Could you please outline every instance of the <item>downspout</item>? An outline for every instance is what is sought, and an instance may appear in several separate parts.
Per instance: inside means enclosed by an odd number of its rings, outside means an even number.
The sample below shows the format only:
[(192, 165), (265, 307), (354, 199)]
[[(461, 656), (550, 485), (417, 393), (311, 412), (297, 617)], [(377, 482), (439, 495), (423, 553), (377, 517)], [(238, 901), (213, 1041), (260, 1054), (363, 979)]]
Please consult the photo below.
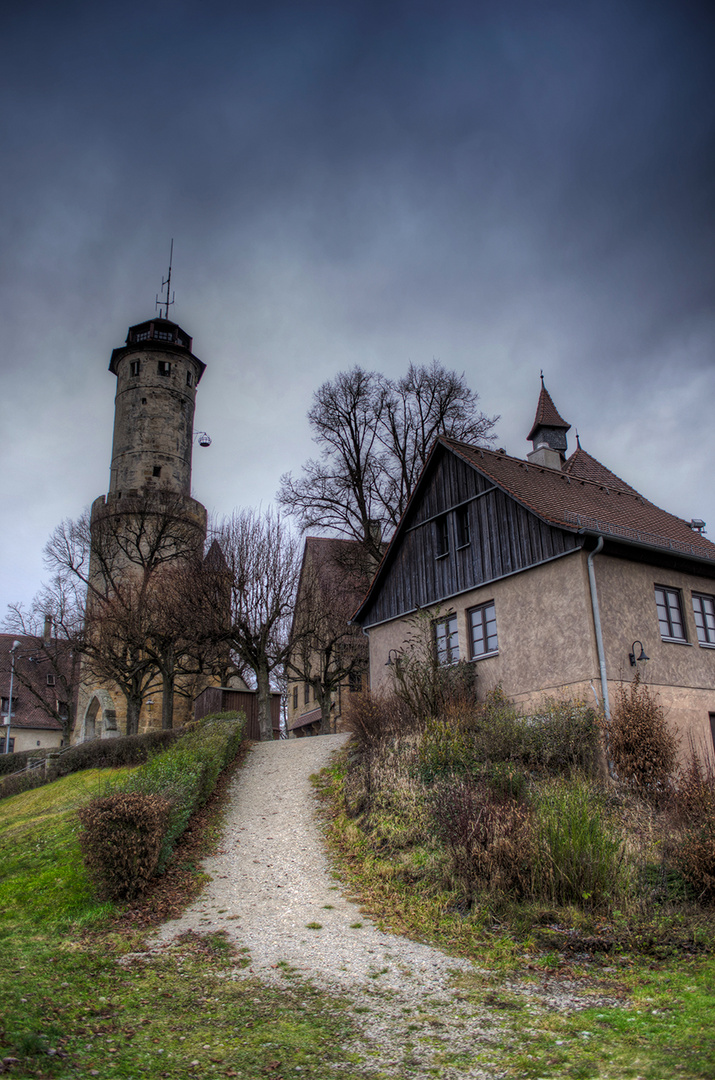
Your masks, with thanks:
[(593, 560), (596, 555), (603, 549), (604, 543), (603, 536), (599, 536), (597, 546), (589, 555), (587, 560), (590, 591), (601, 683), (603, 707), (606, 719), (610, 721), (610, 710), (607, 681), (607, 677), (601, 624)]
[(607, 723), (604, 730), (606, 746), (606, 757), (609, 774), (613, 777), (613, 765), (610, 754), (609, 723), (611, 718), (608, 691), (605, 657), (594, 567), (593, 562), (596, 555), (603, 549), (604, 543), (603, 536), (599, 536), (595, 549), (590, 553), (587, 561), (590, 592), (601, 682), (603, 709)]

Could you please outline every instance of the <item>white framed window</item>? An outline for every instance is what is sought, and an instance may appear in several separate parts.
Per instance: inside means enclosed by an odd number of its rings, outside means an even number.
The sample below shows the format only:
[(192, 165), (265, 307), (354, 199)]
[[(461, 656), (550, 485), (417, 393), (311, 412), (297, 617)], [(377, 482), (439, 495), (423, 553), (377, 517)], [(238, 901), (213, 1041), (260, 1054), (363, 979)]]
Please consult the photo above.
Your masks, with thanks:
[(435, 645), (438, 664), (451, 664), (459, 660), (459, 648), (457, 616), (453, 614), (439, 619), (434, 622)]
[(710, 646), (715, 647), (715, 597), (707, 594), (692, 593), (692, 600), (698, 640), (701, 646)]
[(470, 652), (471, 660), (496, 653), (498, 649), (498, 643), (495, 604), (493, 600), (472, 609), (467, 613), (470, 639)]
[(681, 642), (687, 642), (682, 613), (680, 590), (659, 586), (655, 586), (655, 597), (661, 636), (665, 640)]

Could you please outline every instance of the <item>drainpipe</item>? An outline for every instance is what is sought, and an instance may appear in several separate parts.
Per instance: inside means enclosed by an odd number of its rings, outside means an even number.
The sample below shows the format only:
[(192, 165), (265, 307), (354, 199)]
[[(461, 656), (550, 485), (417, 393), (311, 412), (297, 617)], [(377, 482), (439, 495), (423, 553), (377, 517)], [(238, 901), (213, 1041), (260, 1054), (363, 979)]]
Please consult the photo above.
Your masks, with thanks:
[(606, 760), (609, 774), (612, 779), (614, 778), (614, 767), (610, 752), (609, 723), (611, 718), (608, 691), (606, 666), (599, 607), (593, 561), (596, 555), (603, 549), (604, 543), (603, 536), (599, 536), (597, 545), (588, 558), (588, 573), (594, 625), (599, 663), (603, 706), (604, 713), (607, 723), (604, 728)]
[(604, 543), (603, 536), (599, 536), (597, 546), (590, 554), (588, 558), (588, 571), (590, 591), (599, 664), (604, 712), (606, 719), (610, 720), (610, 710), (604, 649), (596, 584), (593, 562), (594, 557), (603, 549)]

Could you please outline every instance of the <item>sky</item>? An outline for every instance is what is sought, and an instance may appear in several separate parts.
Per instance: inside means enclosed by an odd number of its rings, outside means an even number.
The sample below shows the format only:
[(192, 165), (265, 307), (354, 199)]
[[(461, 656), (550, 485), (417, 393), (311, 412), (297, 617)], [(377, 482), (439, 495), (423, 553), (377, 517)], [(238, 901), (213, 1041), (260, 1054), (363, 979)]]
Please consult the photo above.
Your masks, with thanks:
[(715, 8), (688, 0), (429, 2), (152, 0), (35, 2), (5, 4), (0, 24), (0, 267), (1, 461), (0, 619), (11, 601), (29, 602), (45, 577), (42, 549), (53, 528), (108, 491), (115, 379), (107, 370), (112, 349), (124, 343), (128, 327), (152, 316), (174, 238), (172, 317), (194, 338), (194, 352), (208, 365), (197, 394), (196, 428), (210, 433), (212, 446), (194, 453), (193, 494), (215, 515), (273, 501), (281, 477), (316, 451), (305, 415), (318, 386), (356, 364), (394, 377), (436, 358), (479, 392), (484, 413), (500, 416), (497, 445), (525, 457), (543, 370), (547, 388), (584, 448), (655, 503), (686, 519), (703, 518), (715, 539), (715, 503), (711, 444), (715, 395)]

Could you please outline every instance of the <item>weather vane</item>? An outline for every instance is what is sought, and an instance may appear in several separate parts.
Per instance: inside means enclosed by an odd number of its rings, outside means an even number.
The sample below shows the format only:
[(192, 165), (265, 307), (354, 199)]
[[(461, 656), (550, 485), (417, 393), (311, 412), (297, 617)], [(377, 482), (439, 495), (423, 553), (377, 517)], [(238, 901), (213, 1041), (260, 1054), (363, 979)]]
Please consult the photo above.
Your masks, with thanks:
[(172, 294), (170, 290), (173, 256), (173, 237), (171, 241), (169, 267), (167, 279), (162, 279), (162, 294), (165, 287), (166, 289), (166, 299), (156, 296), (156, 307), (160, 308), (165, 306), (166, 310), (163, 318), (168, 319), (169, 307), (174, 304), (175, 294)]

